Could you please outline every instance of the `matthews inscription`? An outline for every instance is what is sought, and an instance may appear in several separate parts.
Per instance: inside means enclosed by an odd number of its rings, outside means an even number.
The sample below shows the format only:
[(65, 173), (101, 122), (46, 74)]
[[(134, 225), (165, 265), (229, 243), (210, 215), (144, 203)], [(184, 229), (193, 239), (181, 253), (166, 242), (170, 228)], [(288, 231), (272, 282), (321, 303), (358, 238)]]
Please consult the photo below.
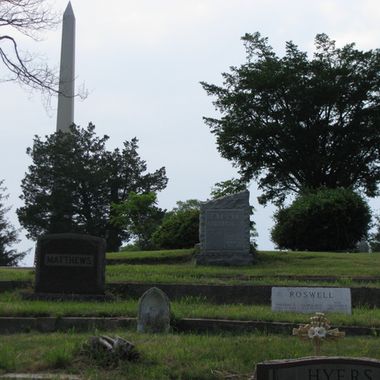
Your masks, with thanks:
[(45, 254), (45, 266), (71, 266), (94, 267), (94, 257), (90, 255), (78, 255), (58, 254)]
[(271, 295), (272, 307), (272, 311), (281, 311), (307, 313), (322, 312), (338, 312), (347, 314), (351, 314), (351, 290), (347, 288), (299, 287), (273, 287)]
[(104, 293), (105, 261), (105, 243), (104, 239), (87, 235), (66, 233), (64, 234), (53, 234), (42, 237), (37, 241), (36, 256), (36, 282), (35, 289), (36, 293), (88, 294), (94, 294), (99, 295)]

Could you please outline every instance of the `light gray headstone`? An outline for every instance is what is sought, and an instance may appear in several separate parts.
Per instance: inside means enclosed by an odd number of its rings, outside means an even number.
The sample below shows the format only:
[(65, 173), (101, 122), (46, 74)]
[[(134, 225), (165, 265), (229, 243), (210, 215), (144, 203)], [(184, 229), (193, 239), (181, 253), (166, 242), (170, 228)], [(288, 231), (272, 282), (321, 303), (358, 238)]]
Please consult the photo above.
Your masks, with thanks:
[(365, 239), (361, 239), (356, 245), (356, 251), (360, 253), (366, 253), (370, 252), (370, 246), (367, 240)]
[(306, 287), (272, 287), (271, 299), (272, 307), (272, 311), (308, 313), (323, 312), (334, 312), (347, 314), (351, 314), (352, 310), (351, 299), (351, 290), (347, 288)]
[(170, 302), (166, 294), (161, 290), (155, 287), (153, 287), (146, 291), (139, 300), (138, 312), (137, 331), (140, 332), (147, 332), (151, 333), (168, 332), (170, 328)]
[(200, 210), (200, 252), (197, 256), (195, 263), (205, 265), (248, 265), (253, 263), (253, 257), (250, 253), (250, 216), (249, 193), (247, 190), (236, 194), (231, 195), (203, 203)]

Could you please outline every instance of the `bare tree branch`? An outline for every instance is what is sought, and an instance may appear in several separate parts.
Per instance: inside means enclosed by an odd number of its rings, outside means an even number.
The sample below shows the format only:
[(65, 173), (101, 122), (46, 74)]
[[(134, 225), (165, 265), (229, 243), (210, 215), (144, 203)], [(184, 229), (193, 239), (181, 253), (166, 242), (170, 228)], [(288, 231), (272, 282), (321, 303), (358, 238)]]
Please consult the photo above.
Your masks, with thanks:
[[(40, 92), (46, 99), (46, 104), (50, 104), (50, 99), (52, 95), (60, 94), (59, 89), (59, 75), (57, 71), (51, 68), (39, 57), (31, 54), (20, 49), (16, 39), (17, 33), (21, 33), (26, 36), (36, 41), (41, 40), (41, 32), (53, 29), (56, 25), (60, 23), (60, 18), (53, 12), (48, 3), (48, 0), (0, 0), (0, 27), (4, 27), (5, 34), (0, 34), (0, 67), (2, 63), (5, 68), (6, 73), (0, 78), (0, 82), (5, 82), (14, 81), (30, 90), (35, 90)], [(83, 99), (87, 96), (86, 91), (81, 89), (81, 92), (74, 95)]]

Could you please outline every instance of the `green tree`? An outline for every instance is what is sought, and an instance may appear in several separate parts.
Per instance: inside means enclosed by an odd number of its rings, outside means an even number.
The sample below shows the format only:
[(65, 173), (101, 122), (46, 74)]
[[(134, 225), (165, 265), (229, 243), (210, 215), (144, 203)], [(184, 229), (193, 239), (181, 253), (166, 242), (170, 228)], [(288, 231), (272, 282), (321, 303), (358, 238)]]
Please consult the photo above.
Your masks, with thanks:
[(28, 237), (35, 239), (44, 233), (69, 232), (85, 233), (107, 238), (107, 249), (117, 251), (124, 240), (130, 239), (129, 232), (109, 223), (112, 216), (111, 204), (119, 204), (127, 199), (131, 193), (157, 192), (165, 188), (167, 182), (165, 167), (148, 174), (146, 163), (138, 155), (137, 138), (125, 142), (122, 150), (107, 151), (105, 146), (108, 136), (96, 137), (94, 125), (90, 124), (86, 129), (72, 125), (70, 133), (57, 132), (48, 136), (43, 140), (36, 135), (32, 149), (28, 148), (27, 153), (33, 160), (22, 182), (22, 193), (21, 198), (25, 205), (17, 210), (20, 223), (28, 232)]
[(234, 194), (247, 189), (247, 183), (243, 182), (241, 179), (237, 179), (233, 178), (232, 179), (224, 181), (219, 182), (215, 184), (211, 191), (211, 195), (212, 199), (220, 198), (221, 197)]
[(178, 201), (177, 206), (171, 211), (166, 214), (162, 222), (162, 223), (153, 235), (152, 239), (155, 246), (161, 249), (172, 249), (191, 248), (199, 242), (199, 213), (201, 201), (195, 199), (191, 199), (186, 201)]
[(138, 194), (131, 192), (126, 200), (120, 203), (112, 206), (114, 216), (111, 220), (111, 223), (122, 228), (124, 230), (131, 236), (137, 239), (136, 245), (142, 250), (148, 250), (153, 248), (152, 235), (158, 228), (166, 212), (157, 207), (157, 197), (155, 193), (151, 192), (142, 194)]
[(315, 39), (315, 53), (311, 59), (292, 42), (286, 42), (286, 54), (281, 59), (274, 53), (267, 40), (257, 33), (246, 35), (242, 38), (247, 52), (247, 62), (239, 67), (232, 67), (230, 72), (223, 74), (224, 82), (222, 86), (201, 83), (207, 94), (215, 97), (214, 105), (221, 113), (221, 118), (204, 118), (217, 140), (218, 149), (223, 157), (234, 162), (245, 181), (256, 179), (263, 195), (259, 200), (264, 204), (270, 200), (280, 205), (290, 193), (302, 194), (311, 189), (344, 187), (364, 191), (367, 196), (374, 196), (379, 193), (377, 184), (380, 179), (380, 54), (380, 50), (359, 51), (352, 43), (338, 49), (334, 41), (324, 34), (318, 34)]
[(272, 239), (280, 249), (327, 251), (336, 251), (353, 249), (356, 243), (366, 236), (371, 218), (370, 211), (368, 205), (359, 195), (348, 189), (338, 188), (340, 189), (325, 189), (299, 196), (290, 206), (277, 211), (274, 218), (276, 223), (271, 233)]
[(5, 194), (6, 188), (2, 186), (4, 181), (0, 181), (0, 266), (15, 266), (25, 256), (26, 252), (19, 253), (14, 249), (10, 247), (19, 242), (17, 231), (10, 223), (6, 217), (6, 213), (9, 211), (9, 207), (4, 206), (4, 202), (9, 196)]

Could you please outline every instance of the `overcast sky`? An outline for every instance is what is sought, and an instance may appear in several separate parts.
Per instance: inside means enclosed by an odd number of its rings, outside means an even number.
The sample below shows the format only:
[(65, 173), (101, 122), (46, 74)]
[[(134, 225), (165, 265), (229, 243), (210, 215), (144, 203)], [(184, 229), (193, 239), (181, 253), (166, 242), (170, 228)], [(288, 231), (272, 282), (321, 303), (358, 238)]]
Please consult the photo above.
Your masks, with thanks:
[[(211, 100), (200, 87), (200, 80), (221, 85), (221, 74), (234, 65), (245, 63), (245, 53), (240, 36), (257, 31), (268, 38), (278, 55), (283, 55), (286, 40), (292, 40), (303, 50), (312, 52), (314, 36), (318, 33), (327, 33), (340, 46), (355, 41), (360, 49), (378, 48), (380, 44), (380, 2), (373, 0), (265, 0), (71, 0), (76, 18), (76, 67), (77, 85), (84, 83), (90, 93), (86, 101), (75, 103), (75, 122), (82, 127), (93, 121), (98, 135), (109, 134), (109, 148), (121, 147), (123, 141), (138, 137), (141, 157), (146, 160), (150, 171), (165, 165), (169, 181), (167, 189), (159, 195), (159, 206), (171, 210), (176, 201), (194, 198), (206, 200), (213, 184), (236, 176), (236, 171), (229, 162), (221, 158), (217, 151), (214, 137), (202, 121), (202, 117), (216, 115)], [(38, 94), (27, 92), (14, 83), (0, 83), (1, 142), (0, 178), (4, 179), (10, 195), (8, 204), (14, 206), (8, 215), (14, 225), (18, 226), (15, 209), (20, 206), (20, 183), (30, 162), (25, 152), (35, 135), (44, 136), (54, 132), (56, 127), (56, 99), (53, 99), (53, 109), (47, 112)], [(22, 49), (44, 56), (52, 67), (59, 67), (61, 26), (54, 30), (44, 34), (41, 43), (22, 37), (18, 43)], [(256, 209), (254, 219), (257, 225), (259, 250), (274, 249), (269, 237), (274, 207), (261, 208), (257, 203), (257, 191), (253, 183), (251, 187), (251, 203)], [(52, 7), (62, 14), (67, 4), (67, 0), (51, 1)], [(19, 249), (34, 247), (34, 243), (23, 238)], [(369, 202), (375, 211), (380, 207), (377, 199)], [(33, 251), (23, 264), (31, 265)], [(0, 75), (5, 70), (0, 65)]]

